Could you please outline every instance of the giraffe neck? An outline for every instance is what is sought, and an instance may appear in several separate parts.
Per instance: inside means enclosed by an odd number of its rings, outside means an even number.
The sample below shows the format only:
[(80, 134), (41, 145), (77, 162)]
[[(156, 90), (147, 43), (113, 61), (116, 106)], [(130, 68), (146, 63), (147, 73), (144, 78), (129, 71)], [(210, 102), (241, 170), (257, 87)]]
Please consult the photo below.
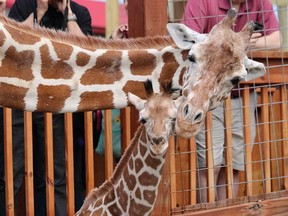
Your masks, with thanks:
[(50, 30), (30, 28), (0, 16), (0, 105), (13, 108), (30, 111), (73, 112), (99, 109), (122, 108), (128, 106), (127, 95), (128, 91), (143, 98), (144, 87), (140, 83), (145, 82), (148, 78), (152, 79), (156, 91), (160, 89), (160, 82), (173, 79), (174, 88), (180, 88), (182, 76), (189, 63), (183, 57), (183, 50), (177, 48), (169, 37), (163, 37), (132, 39), (121, 41), (106, 40), (93, 37), (77, 37)]
[(153, 155), (147, 147), (147, 143), (148, 141), (146, 131), (144, 126), (140, 126), (132, 142), (129, 146), (115, 170), (111, 179), (103, 184), (100, 188), (92, 191), (86, 199), (83, 206), (77, 214), (78, 215), (83, 215), (87, 214), (96, 215), (120, 215), (149, 215), (153, 209), (158, 193), (158, 188), (162, 175), (162, 170), (165, 160), (165, 153), (158, 156)]

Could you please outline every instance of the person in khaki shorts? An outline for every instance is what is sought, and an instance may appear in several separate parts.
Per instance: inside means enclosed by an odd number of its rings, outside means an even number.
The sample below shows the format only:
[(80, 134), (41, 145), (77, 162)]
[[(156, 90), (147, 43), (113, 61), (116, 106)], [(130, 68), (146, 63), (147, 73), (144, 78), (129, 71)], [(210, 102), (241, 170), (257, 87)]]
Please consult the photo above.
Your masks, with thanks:
[[(250, 42), (250, 48), (255, 49), (279, 48), (281, 45), (281, 39), (278, 22), (274, 12), (272, 3), (268, 0), (188, 0), (185, 9), (183, 19), (183, 23), (195, 31), (201, 33), (207, 33), (219, 22), (224, 18), (230, 8), (233, 7), (237, 10), (238, 14), (235, 26), (234, 31), (239, 32), (247, 22), (252, 21), (257, 22), (260, 27), (264, 26), (262, 30), (255, 31), (252, 35)], [(245, 147), (243, 131), (243, 121), (241, 89), (241, 84), (239, 89), (231, 92), (232, 113), (232, 126), (233, 166), (234, 188), (233, 197), (237, 196), (239, 179), (239, 171), (245, 171)], [(212, 111), (213, 122), (212, 135), (215, 180), (217, 187), (217, 200), (222, 200), (226, 198), (226, 180), (225, 169), (222, 168), (225, 163), (223, 155), (224, 151), (225, 134), (224, 115), (224, 108), (221, 106)], [(197, 163), (199, 172), (198, 181), (198, 186), (200, 190), (198, 194), (198, 202), (207, 202), (207, 178), (205, 128), (204, 126), (201, 131), (196, 135), (197, 153)], [(251, 143), (254, 143), (255, 135), (255, 116), (254, 114), (257, 101), (257, 96), (252, 86), (250, 94)]]

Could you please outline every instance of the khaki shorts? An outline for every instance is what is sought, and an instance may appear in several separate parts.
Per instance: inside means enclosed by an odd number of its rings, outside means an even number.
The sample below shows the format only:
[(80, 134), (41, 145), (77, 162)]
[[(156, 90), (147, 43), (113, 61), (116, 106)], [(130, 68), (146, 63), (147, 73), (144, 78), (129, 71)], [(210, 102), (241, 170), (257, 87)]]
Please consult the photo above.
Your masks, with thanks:
[[(232, 133), (233, 155), (233, 169), (243, 171), (245, 170), (245, 151), (243, 119), (243, 109), (242, 98), (240, 97), (231, 100), (232, 112), (231, 111), (232, 119)], [(222, 164), (225, 164), (224, 155), (225, 126), (224, 125), (224, 109), (223, 105), (221, 105), (212, 111), (212, 138), (213, 148), (214, 166)], [(197, 164), (198, 168), (206, 168), (206, 153), (205, 130), (205, 125), (198, 134), (197, 134), (195, 138), (197, 146)], [(251, 139), (251, 149), (254, 143), (256, 133), (255, 118), (255, 110), (257, 103), (257, 96), (256, 92), (250, 92), (250, 103)]]

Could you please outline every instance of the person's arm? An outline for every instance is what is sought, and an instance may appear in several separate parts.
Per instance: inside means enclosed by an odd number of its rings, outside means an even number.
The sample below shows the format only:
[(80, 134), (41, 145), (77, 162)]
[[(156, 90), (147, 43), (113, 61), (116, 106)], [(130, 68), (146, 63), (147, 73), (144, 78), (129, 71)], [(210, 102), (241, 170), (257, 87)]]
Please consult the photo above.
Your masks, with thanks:
[(263, 23), (264, 28), (262, 33), (258, 32), (259, 33), (253, 33), (253, 34), (250, 41), (251, 41), (251, 48), (253, 49), (257, 49), (262, 48), (269, 49), (280, 48), (282, 39), (281, 36), (279, 29), (279, 24), (274, 11), (273, 6), (269, 0), (262, 0), (259, 4), (258, 12), (259, 11), (260, 11), (257, 22)]
[(68, 12), (68, 18), (69, 16), (71, 17), (73, 12), (76, 15), (77, 19), (77, 21), (68, 21), (67, 26), (67, 31), (75, 35), (81, 36), (86, 35), (92, 35), (92, 21), (91, 16), (88, 9), (82, 6), (77, 8), (75, 3), (72, 4), (71, 2), (70, 8), (71, 8)]
[[(82, 31), (77, 22), (77, 20), (73, 20), (69, 21), (68, 19), (67, 27), (67, 31), (71, 34), (78, 36), (85, 36), (85, 35)], [(68, 5), (68, 17), (73, 17), (73, 15), (75, 15), (72, 11), (70, 5)]]
[(254, 49), (264, 48), (268, 49), (275, 48), (280, 48), (281, 44), (281, 35), (279, 30), (274, 32), (269, 35), (265, 36), (262, 36), (261, 33), (254, 33), (251, 38), (250, 42), (251, 44), (251, 48)]
[(6, 1), (7, 0), (0, 0), (0, 15), (5, 15)]

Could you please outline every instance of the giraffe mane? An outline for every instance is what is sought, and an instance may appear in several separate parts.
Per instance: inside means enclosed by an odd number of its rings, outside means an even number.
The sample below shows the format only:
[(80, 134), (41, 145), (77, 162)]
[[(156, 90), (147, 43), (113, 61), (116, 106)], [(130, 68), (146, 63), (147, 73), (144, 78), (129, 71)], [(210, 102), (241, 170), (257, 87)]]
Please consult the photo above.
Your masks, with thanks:
[(0, 22), (9, 27), (17, 30), (26, 34), (38, 37), (47, 38), (53, 41), (61, 43), (75, 45), (85, 49), (91, 50), (100, 49), (137, 49), (141, 48), (146, 49), (152, 48), (154, 49), (161, 48), (165, 46), (176, 46), (171, 37), (169, 36), (160, 36), (140, 38), (119, 40), (114, 40), (102, 38), (94, 36), (77, 36), (69, 34), (63, 31), (44, 28), (39, 27), (35, 28), (23, 23), (20, 23), (12, 19), (8, 18), (4, 16), (0, 16)]
[(122, 156), (115, 169), (112, 176), (109, 180), (107, 180), (98, 188), (93, 191), (93, 195), (97, 197), (99, 200), (99, 198), (104, 196), (107, 193), (113, 188), (113, 185), (117, 183), (121, 177), (121, 175), (124, 171), (124, 169), (130, 158), (132, 154), (134, 147), (135, 147), (144, 128), (145, 131), (145, 129), (144, 125), (140, 125), (137, 130), (130, 144), (123, 155)]

